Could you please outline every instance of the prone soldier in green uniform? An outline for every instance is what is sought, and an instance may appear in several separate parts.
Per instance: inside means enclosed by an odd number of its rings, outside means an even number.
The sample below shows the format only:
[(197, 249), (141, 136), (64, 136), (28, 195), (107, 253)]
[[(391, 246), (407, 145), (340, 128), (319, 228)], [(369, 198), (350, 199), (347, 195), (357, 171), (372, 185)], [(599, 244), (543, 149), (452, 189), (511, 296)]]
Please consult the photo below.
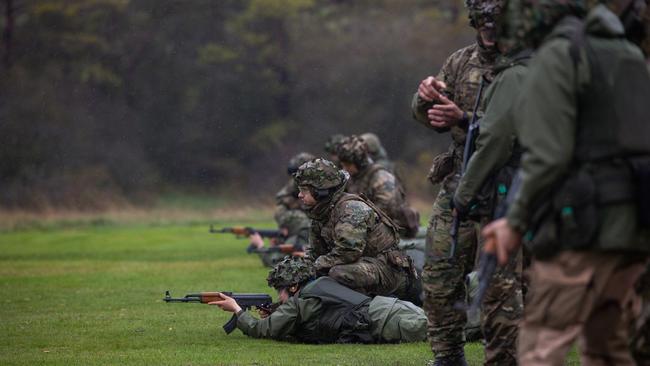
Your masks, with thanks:
[(312, 220), (310, 235), (310, 257), (316, 260), (314, 264), (317, 274), (326, 275), (347, 287), (366, 294), (377, 295), (392, 295), (402, 299), (409, 299), (413, 297), (411, 289), (416, 277), (415, 270), (409, 257), (403, 254), (396, 246), (399, 239), (395, 225), (388, 217), (371, 202), (358, 196), (344, 192), (349, 176), (346, 172), (338, 169), (332, 162), (322, 159), (318, 159), (302, 164), (294, 178), (300, 190), (299, 196), (306, 207), (307, 214)]
[(466, 295), (465, 276), (473, 270), (478, 242), (478, 229), (475, 223), (467, 221), (461, 223), (458, 235), (458, 244), (454, 259), (449, 258), (452, 240), (450, 234), (453, 218), (451, 206), (452, 197), (458, 182), (468, 121), (472, 118), (472, 110), (481, 78), (493, 67), (497, 53), (494, 43), (495, 35), (494, 18), (500, 10), (500, 1), (478, 1), (468, 0), (466, 4), (470, 14), (470, 24), (478, 30), (476, 43), (456, 51), (445, 62), (437, 77), (429, 76), (421, 82), (412, 102), (413, 117), (421, 124), (438, 132), (450, 132), (453, 141), (447, 152), (435, 158), (431, 176), (432, 182), (442, 184), (433, 206), (433, 213), (428, 227), (426, 260), (422, 276), (425, 297), (424, 308), (429, 320), (428, 336), (435, 359), (435, 365), (465, 365), (464, 349), (465, 338), (463, 330), (467, 319), (466, 314), (457, 310), (454, 305), (465, 301)]
[(262, 313), (262, 319), (257, 319), (247, 311), (241, 309), (233, 299), (222, 294), (222, 300), (209, 303), (230, 312), (237, 314), (237, 326), (244, 334), (256, 338), (270, 338), (278, 340), (289, 340), (310, 343), (388, 343), (423, 341), (426, 337), (426, 318), (422, 310), (409, 302), (390, 297), (377, 296), (372, 298), (343, 286), (329, 277), (321, 277), (316, 280), (313, 264), (300, 257), (287, 257), (272, 270), (267, 279), (269, 285), (278, 291), (281, 305), (270, 314)]

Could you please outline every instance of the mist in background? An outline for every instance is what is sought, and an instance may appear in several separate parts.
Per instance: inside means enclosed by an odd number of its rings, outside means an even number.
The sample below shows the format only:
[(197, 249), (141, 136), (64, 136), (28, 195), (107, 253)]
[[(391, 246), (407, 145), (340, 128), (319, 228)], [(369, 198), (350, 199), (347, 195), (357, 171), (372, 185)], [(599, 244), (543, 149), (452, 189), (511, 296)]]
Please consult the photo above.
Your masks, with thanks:
[(461, 1), (403, 0), (191, 0), (2, 0), (0, 26), (2, 33), (0, 76), (0, 208), (28, 210), (61, 209), (96, 210), (123, 205), (149, 205), (166, 192), (199, 192), (208, 195), (268, 200), (285, 180), (287, 159), (303, 150), (322, 156), (324, 142), (330, 134), (376, 133), (395, 162), (410, 194), (428, 196), (431, 188), (425, 178), (432, 157), (447, 147), (451, 138), (426, 129), (410, 118), (410, 100), (422, 77), (437, 73), (447, 55), (475, 40)]

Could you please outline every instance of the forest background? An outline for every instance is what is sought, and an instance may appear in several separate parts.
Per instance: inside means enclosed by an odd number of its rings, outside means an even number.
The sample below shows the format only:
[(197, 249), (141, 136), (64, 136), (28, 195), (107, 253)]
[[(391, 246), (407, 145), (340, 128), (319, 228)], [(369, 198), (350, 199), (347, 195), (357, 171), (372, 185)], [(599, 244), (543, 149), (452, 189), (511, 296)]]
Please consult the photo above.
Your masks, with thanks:
[(330, 134), (376, 132), (397, 166), (411, 196), (431, 200), (431, 187), (425, 179), (432, 157), (446, 148), (451, 138), (426, 129), (411, 119), (410, 100), (422, 77), (437, 73), (444, 59), (457, 49), (472, 42), (475, 34), (468, 24), (462, 0), (93, 0), (2, 0), (0, 27), (2, 31), (0, 78), (0, 211), (39, 212), (57, 210), (100, 211), (124, 207), (150, 207), (171, 192), (270, 203), (274, 193), (286, 180), (286, 161), (300, 150), (322, 155), (324, 142)]

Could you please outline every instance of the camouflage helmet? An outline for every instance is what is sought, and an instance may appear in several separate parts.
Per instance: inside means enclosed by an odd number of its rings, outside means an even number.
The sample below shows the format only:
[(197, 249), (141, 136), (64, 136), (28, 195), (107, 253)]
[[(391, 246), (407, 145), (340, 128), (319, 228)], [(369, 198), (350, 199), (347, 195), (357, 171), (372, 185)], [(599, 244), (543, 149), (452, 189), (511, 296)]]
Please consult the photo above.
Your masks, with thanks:
[(338, 187), (347, 181), (347, 175), (336, 167), (331, 161), (325, 159), (319, 158), (307, 162), (300, 166), (297, 172), (293, 175), (295, 183), (299, 186), (306, 186), (321, 190), (326, 190)]
[(287, 171), (289, 175), (293, 175), (298, 169), (301, 165), (308, 161), (315, 159), (315, 158), (316, 157), (309, 153), (305, 152), (300, 152), (289, 160)]
[(359, 168), (365, 168), (369, 163), (369, 152), (368, 146), (364, 140), (360, 137), (355, 135), (347, 137), (339, 144), (337, 152), (340, 161), (354, 164)]
[(326, 152), (331, 155), (335, 155), (337, 151), (338, 144), (345, 138), (345, 136), (341, 134), (333, 134), (335, 135), (331, 135), (325, 143), (324, 148), (325, 152)]
[(277, 264), (269, 273), (267, 280), (269, 287), (272, 287), (278, 290), (296, 285), (299, 286), (307, 282), (316, 276), (313, 264), (311, 261), (303, 257), (293, 256), (287, 256)]
[(465, 0), (465, 5), (468, 11), (468, 14), (471, 26), (478, 29), (479, 27), (484, 26), (491, 28), (496, 28), (496, 19), (501, 13), (504, 6), (504, 0)]
[(360, 136), (365, 142), (368, 148), (368, 152), (370, 156), (373, 160), (385, 159), (387, 154), (379, 139), (377, 135), (373, 133), (365, 133)]
[(298, 235), (301, 230), (310, 228), (310, 220), (307, 216), (303, 211), (296, 209), (285, 211), (279, 218), (278, 226), (282, 228), (286, 228), (288, 231), (288, 236)]

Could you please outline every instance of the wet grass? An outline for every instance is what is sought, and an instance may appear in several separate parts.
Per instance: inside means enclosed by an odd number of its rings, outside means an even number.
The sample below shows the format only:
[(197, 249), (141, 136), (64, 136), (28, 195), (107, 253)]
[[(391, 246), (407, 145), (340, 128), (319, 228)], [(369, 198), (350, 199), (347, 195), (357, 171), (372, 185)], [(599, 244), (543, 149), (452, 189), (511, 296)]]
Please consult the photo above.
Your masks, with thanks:
[[(209, 234), (207, 223), (186, 223), (161, 225), (140, 224), (126, 225), (99, 225), (4, 231), (0, 236), (0, 365), (93, 365), (141, 365), (145, 364), (188, 365), (420, 365), (432, 357), (426, 343), (391, 345), (333, 345), (321, 346), (293, 344), (247, 338), (238, 331), (227, 336), (220, 327), (230, 316), (214, 308), (197, 304), (166, 304), (161, 299), (166, 289), (176, 296), (204, 290), (223, 290), (272, 293), (266, 285), (267, 272), (256, 256), (244, 253), (247, 241), (224, 235)], [(467, 345), (469, 364), (478, 365), (482, 359), (482, 347), (478, 344)], [(272, 228), (271, 221), (247, 223), (247, 225)]]

